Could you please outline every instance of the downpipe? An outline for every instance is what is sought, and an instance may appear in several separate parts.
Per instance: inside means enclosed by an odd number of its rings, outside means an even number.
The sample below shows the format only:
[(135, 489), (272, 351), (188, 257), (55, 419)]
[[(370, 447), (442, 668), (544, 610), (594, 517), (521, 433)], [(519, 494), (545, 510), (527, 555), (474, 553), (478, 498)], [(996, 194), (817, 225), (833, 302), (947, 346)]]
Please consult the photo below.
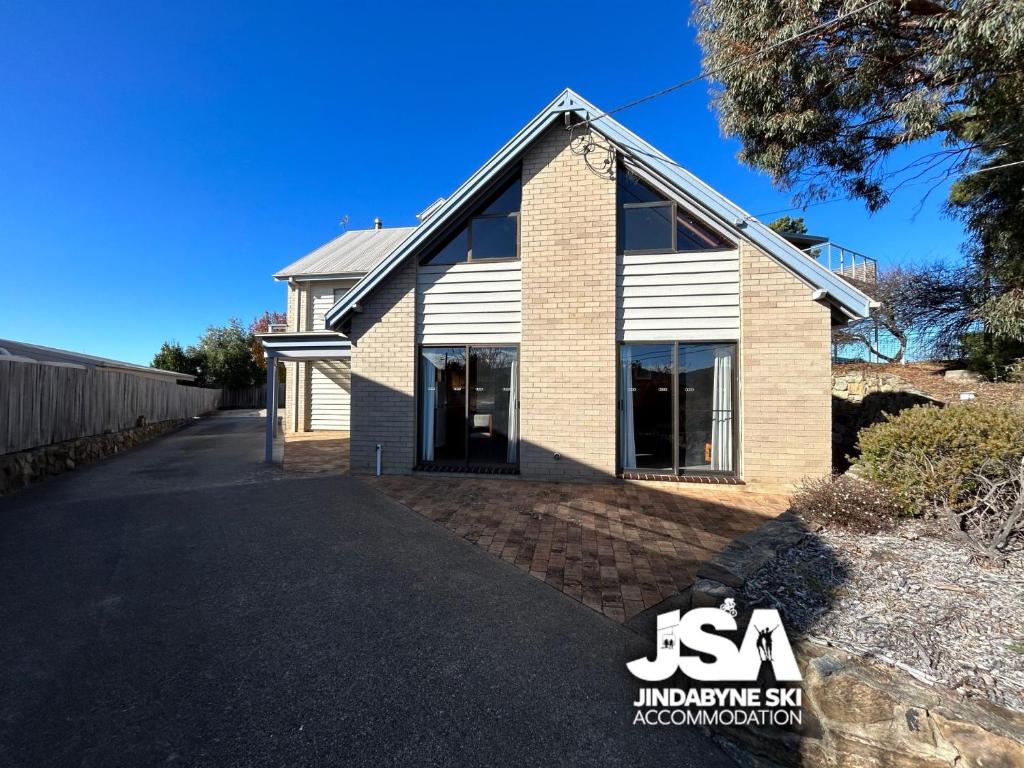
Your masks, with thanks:
[(375, 451), (376, 455), (375, 468), (375, 473), (377, 477), (380, 477), (382, 473), (382, 445), (377, 443)]

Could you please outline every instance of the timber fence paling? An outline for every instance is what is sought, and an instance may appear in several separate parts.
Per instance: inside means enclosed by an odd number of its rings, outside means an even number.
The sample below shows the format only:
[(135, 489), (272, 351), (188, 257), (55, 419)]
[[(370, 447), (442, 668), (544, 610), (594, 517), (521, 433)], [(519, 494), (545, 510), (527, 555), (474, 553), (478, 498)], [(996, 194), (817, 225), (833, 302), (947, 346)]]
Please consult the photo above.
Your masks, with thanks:
[(221, 390), (177, 385), (175, 382), (116, 371), (6, 360), (0, 361), (0, 455), (87, 436), (119, 431), (135, 427), (143, 420), (147, 424), (196, 416), (217, 409), (221, 396)]
[(247, 388), (221, 390), (222, 394), (220, 400), (219, 407), (223, 409), (242, 408), (249, 409), (262, 408), (266, 407), (266, 384)]

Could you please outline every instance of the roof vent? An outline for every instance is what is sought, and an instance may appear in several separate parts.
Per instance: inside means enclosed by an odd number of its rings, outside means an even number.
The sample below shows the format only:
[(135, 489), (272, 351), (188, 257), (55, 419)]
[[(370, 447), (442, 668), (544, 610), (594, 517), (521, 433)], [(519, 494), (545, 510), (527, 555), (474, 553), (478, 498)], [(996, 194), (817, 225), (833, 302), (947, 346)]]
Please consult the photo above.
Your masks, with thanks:
[(417, 218), (421, 223), (425, 221), (439, 209), (446, 201), (444, 197), (440, 197), (417, 215)]
[(382, 220), (378, 217), (374, 219), (374, 229), (376, 230), (380, 230), (383, 228), (383, 224)]

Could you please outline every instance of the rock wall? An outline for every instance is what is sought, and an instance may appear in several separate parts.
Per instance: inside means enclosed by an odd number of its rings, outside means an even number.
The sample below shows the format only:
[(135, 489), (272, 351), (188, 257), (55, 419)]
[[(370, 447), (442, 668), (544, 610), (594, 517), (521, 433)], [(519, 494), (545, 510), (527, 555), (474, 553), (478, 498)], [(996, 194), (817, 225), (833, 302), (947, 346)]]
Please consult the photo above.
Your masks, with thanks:
[(803, 723), (796, 732), (767, 727), (723, 728), (718, 733), (743, 748), (731, 751), (741, 765), (762, 768), (773, 766), (800, 766), (804, 768), (866, 768), (879, 765), (894, 768), (1019, 768), (1024, 764), (1024, 715), (983, 702), (959, 700), (953, 692), (920, 683), (904, 671), (831, 647), (802, 640), (793, 646), (803, 677)]
[(896, 375), (866, 371), (847, 371), (832, 376), (832, 466), (834, 471), (843, 472), (850, 467), (849, 457), (857, 456), (857, 434), (863, 428), (882, 421), (885, 414), (894, 414), (916, 405), (927, 404), (942, 405)]
[(74, 439), (29, 450), (0, 455), (0, 496), (39, 481), (48, 476), (59, 474), (119, 452), (185, 425), (189, 421), (185, 419), (176, 419), (146, 424), (122, 431)]
[[(715, 731), (739, 764), (756, 768), (797, 765), (803, 768), (867, 768), (880, 765), (889, 768), (1021, 768), (1024, 764), (1024, 715), (986, 702), (960, 700), (954, 692), (937, 685), (924, 685), (903, 669), (805, 638), (792, 644), (803, 676), (803, 722), (797, 730), (763, 727), (721, 727)], [(726, 597), (738, 597), (747, 581), (773, 558), (775, 552), (800, 542), (809, 533), (797, 517), (788, 513), (735, 540), (721, 553), (700, 567), (691, 594), (691, 607), (718, 606)]]

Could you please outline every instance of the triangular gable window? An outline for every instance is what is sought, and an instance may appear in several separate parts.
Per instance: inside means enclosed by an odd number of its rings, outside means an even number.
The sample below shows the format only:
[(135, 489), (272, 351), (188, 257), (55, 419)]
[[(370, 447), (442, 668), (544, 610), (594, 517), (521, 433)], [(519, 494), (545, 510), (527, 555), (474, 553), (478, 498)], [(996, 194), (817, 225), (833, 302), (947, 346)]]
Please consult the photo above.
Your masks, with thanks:
[(619, 167), (617, 175), (619, 253), (667, 253), (685, 251), (717, 250), (733, 248), (732, 244), (718, 233), (704, 224), (683, 207), (669, 200), (632, 175), (625, 168)]
[(516, 174), (493, 193), (444, 244), (430, 253), (421, 263), (425, 264), (440, 265), (477, 261), (518, 258), (518, 222), (521, 203), (521, 174)]

